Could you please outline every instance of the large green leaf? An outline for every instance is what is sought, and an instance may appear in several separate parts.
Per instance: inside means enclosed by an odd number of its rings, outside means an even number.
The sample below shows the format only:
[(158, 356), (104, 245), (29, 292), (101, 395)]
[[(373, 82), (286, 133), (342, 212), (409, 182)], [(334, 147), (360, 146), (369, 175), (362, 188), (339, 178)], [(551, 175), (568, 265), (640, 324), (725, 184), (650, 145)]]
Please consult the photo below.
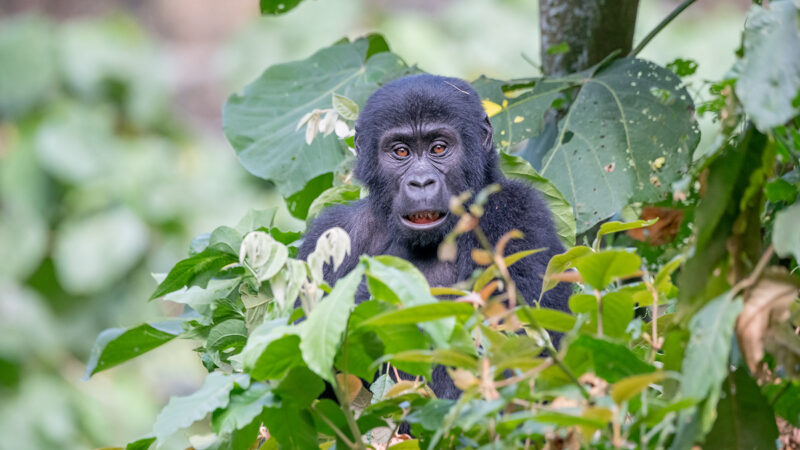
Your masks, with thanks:
[(610, 342), (603, 339), (594, 338), (581, 334), (569, 347), (564, 362), (568, 367), (572, 368), (576, 376), (593, 369), (596, 375), (611, 383), (614, 383), (624, 378), (634, 375), (654, 372), (655, 368), (641, 359), (624, 345)]
[(364, 265), (358, 265), (354, 270), (337, 282), (331, 293), (327, 296), (311, 311), (302, 331), (300, 349), (304, 360), (310, 369), (329, 382), (333, 382), (333, 363), (350, 315), (355, 303), (355, 293), (362, 280), (364, 272)]
[(692, 158), (692, 153), (699, 140), (699, 132), (693, 116), (693, 105), (688, 92), (681, 85), (681, 80), (671, 71), (643, 60), (627, 58), (615, 61), (592, 77), (587, 78), (565, 116), (559, 123), (559, 134), (553, 148), (548, 151), (543, 160), (541, 174), (551, 180), (575, 209), (578, 232), (583, 232), (598, 222), (614, 214), (631, 201), (655, 202), (664, 198), (671, 190), (671, 184), (685, 175)]
[(572, 206), (566, 200), (552, 182), (538, 174), (528, 162), (521, 157), (500, 152), (500, 165), (503, 172), (508, 178), (520, 180), (531, 185), (540, 192), (551, 213), (558, 234), (565, 246), (571, 246), (575, 244), (576, 223)]
[(736, 93), (743, 105), (745, 111), (761, 131), (766, 133), (773, 127), (781, 125), (800, 112), (800, 105), (796, 104), (800, 90), (800, 32), (798, 28), (798, 10), (791, 1), (775, 1), (769, 3), (769, 10), (757, 5), (753, 5), (745, 23), (744, 42), (744, 58), (741, 62), (741, 72), (736, 84)]
[(729, 375), (723, 386), (723, 393), (717, 406), (717, 417), (713, 427), (707, 436), (705, 442), (705, 447), (735, 450), (775, 448), (778, 435), (778, 430), (772, 408), (760, 390), (755, 380), (751, 378), (745, 367), (741, 367)]
[(680, 393), (685, 397), (701, 400), (714, 388), (718, 387), (728, 374), (728, 360), (734, 324), (742, 307), (741, 299), (730, 300), (727, 293), (715, 298), (694, 315), (689, 323), (691, 337), (685, 352), (682, 368)]
[[(424, 275), (410, 262), (391, 256), (384, 255), (370, 258), (363, 258), (367, 266), (367, 284), (371, 293), (376, 299), (389, 301), (409, 307), (438, 302), (438, 300), (430, 294), (430, 289)], [(425, 331), (437, 347), (446, 347), (447, 342), (452, 334), (455, 323), (454, 318), (445, 318), (420, 324), (420, 328)], [(389, 344), (384, 341), (387, 346), (386, 352), (390, 351)]]
[(182, 321), (174, 320), (164, 322), (140, 325), (131, 329), (115, 328), (105, 330), (99, 334), (90, 355), (85, 372), (84, 379), (88, 379), (91, 375), (110, 368), (143, 354), (173, 339), (183, 332)]
[(36, 104), (55, 92), (56, 84), (56, 60), (53, 43), (52, 25), (44, 20), (32, 17), (26, 17), (13, 20), (4, 20), (0, 26), (0, 59), (4, 68), (0, 74), (0, 117), (13, 117), (23, 114)]
[(227, 375), (220, 372), (213, 372), (207, 376), (201, 388), (190, 395), (179, 397), (172, 397), (169, 402), (162, 410), (157, 417), (153, 427), (153, 431), (159, 441), (203, 418), (218, 408), (226, 407), (229, 402), (229, 394), (236, 384), (246, 388), (250, 380), (247, 374)]
[(591, 253), (581, 257), (574, 262), (576, 268), (585, 282), (591, 285), (594, 289), (603, 290), (615, 279), (632, 275), (639, 271), (642, 263), (641, 259), (637, 254), (623, 250), (606, 250), (596, 253)]
[(283, 195), (288, 195), (298, 191), (311, 179), (333, 170), (345, 157), (345, 152), (335, 135), (317, 136), (310, 146), (306, 144), (304, 130), (296, 129), (302, 117), (315, 109), (331, 108), (333, 93), (346, 96), (362, 105), (370, 94), (381, 84), (407, 73), (408, 68), (400, 58), (386, 50), (386, 43), (381, 36), (370, 36), (351, 42), (342, 42), (321, 50), (305, 60), (276, 65), (269, 68), (255, 81), (246, 87), (242, 95), (236, 94), (230, 97), (223, 110), (223, 127), (226, 135), (246, 169), (258, 176), (273, 181)]
[(264, 407), (273, 407), (278, 405), (274, 398), (273, 393), (266, 384), (260, 383), (252, 383), (247, 390), (239, 393), (235, 393), (230, 396), (230, 401), (226, 408), (215, 411), (212, 417), (212, 425), (215, 431), (219, 434), (226, 434), (245, 427), (251, 423), (262, 411)]
[(470, 303), (450, 302), (438, 302), (413, 306), (390, 311), (374, 316), (362, 322), (361, 325), (370, 326), (377, 326), (411, 324), (426, 322), (454, 316), (471, 316), (474, 312), (474, 308)]
[(232, 263), (238, 262), (237, 258), (229, 253), (217, 249), (213, 247), (209, 247), (201, 252), (179, 262), (171, 269), (167, 276), (159, 285), (150, 298), (153, 299), (175, 291), (186, 286), (199, 285), (204, 288), (211, 277), (217, 273), (221, 268)]
[(507, 152), (515, 145), (531, 137), (538, 136), (544, 130), (545, 112), (552, 107), (554, 101), (562, 96), (562, 91), (576, 84), (559, 80), (552, 80), (542, 79), (516, 86), (508, 82), (482, 77), (472, 82), (472, 86), (478, 93), (490, 118), (494, 131), (493, 139), (498, 149), (502, 152)]

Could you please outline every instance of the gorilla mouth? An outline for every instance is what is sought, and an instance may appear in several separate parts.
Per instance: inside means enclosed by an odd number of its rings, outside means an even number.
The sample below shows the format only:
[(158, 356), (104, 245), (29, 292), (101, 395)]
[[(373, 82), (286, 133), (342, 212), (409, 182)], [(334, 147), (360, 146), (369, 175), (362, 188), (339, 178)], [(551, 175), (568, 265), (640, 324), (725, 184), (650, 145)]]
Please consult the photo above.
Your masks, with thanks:
[(402, 216), (403, 223), (413, 229), (420, 230), (434, 228), (444, 221), (447, 214), (446, 212), (428, 210), (424, 211), (421, 211)]

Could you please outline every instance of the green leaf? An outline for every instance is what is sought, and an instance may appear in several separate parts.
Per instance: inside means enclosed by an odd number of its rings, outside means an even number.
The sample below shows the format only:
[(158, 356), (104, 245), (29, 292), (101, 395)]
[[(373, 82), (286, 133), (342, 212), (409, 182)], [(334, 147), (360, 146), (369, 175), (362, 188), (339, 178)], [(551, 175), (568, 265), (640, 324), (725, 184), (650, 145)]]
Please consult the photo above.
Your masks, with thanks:
[(515, 86), (503, 81), (482, 77), (471, 83), (486, 107), (489, 101), (492, 108), (486, 108), (494, 130), (493, 137), (494, 141), (501, 153), (508, 153), (513, 146), (529, 138), (540, 135), (544, 129), (544, 120), (545, 114), (555, 100), (562, 97), (562, 92), (575, 84), (562, 81), (553, 81), (542, 79), (520, 86)]
[(688, 59), (683, 59), (679, 58), (668, 64), (667, 63), (666, 67), (671, 70), (679, 76), (684, 77), (692, 75), (697, 71), (698, 65), (696, 61)]
[(727, 292), (711, 301), (695, 314), (689, 322), (691, 336), (683, 358), (680, 392), (682, 396), (699, 400), (704, 399), (712, 389), (718, 387), (728, 374), (728, 362), (734, 323), (742, 308), (742, 300), (738, 298), (734, 300), (729, 300)]
[(264, 407), (275, 407), (279, 405), (274, 399), (273, 393), (266, 384), (260, 383), (252, 383), (247, 390), (239, 393), (235, 393), (231, 395), (229, 404), (223, 409), (219, 409), (215, 410), (211, 421), (214, 431), (218, 434), (229, 434), (236, 430), (244, 428), (252, 422), (262, 411)]
[(214, 326), (209, 332), (205, 351), (212, 352), (216, 351), (222, 353), (232, 349), (236, 351), (240, 350), (246, 343), (248, 335), (247, 328), (244, 320), (236, 319), (228, 319)]
[(260, 0), (260, 10), (263, 15), (280, 15), (289, 12), (300, 4), (303, 0)]
[(796, 203), (780, 211), (776, 215), (772, 238), (776, 252), (779, 256), (784, 257), (793, 256), (796, 261), (800, 262), (800, 234), (797, 227), (800, 222), (800, 203)]
[(528, 162), (520, 157), (500, 152), (500, 166), (503, 173), (510, 179), (516, 179), (527, 183), (539, 191), (552, 215), (557, 232), (563, 243), (569, 247), (575, 244), (576, 223), (572, 206), (566, 200), (553, 183), (538, 174)]
[(379, 327), (389, 325), (413, 324), (431, 321), (454, 316), (471, 316), (475, 311), (473, 306), (468, 303), (445, 301), (439, 302), (407, 307), (383, 313), (372, 317), (362, 322), (361, 326)]
[(298, 218), (306, 220), (311, 219), (308, 216), (312, 206), (319, 196), (331, 189), (333, 185), (333, 173), (329, 172), (318, 176), (308, 181), (304, 187), (290, 196), (286, 197), (287, 206), (292, 215)]
[(699, 141), (699, 132), (694, 118), (691, 97), (677, 76), (669, 70), (643, 60), (624, 58), (611, 63), (596, 74), (586, 79), (566, 115), (560, 122), (556, 144), (544, 156), (540, 173), (551, 180), (575, 209), (578, 233), (582, 232), (619, 211), (630, 202), (657, 202), (673, 191), (671, 185), (685, 174), (692, 159), (692, 153)]
[[(420, 271), (411, 263), (396, 257), (388, 256), (363, 257), (362, 259), (366, 264), (367, 284), (370, 292), (376, 299), (383, 300), (409, 307), (440, 302), (431, 295), (427, 281)], [(420, 324), (420, 328), (425, 331), (437, 347), (446, 347), (456, 322), (453, 318), (446, 318)]]
[(655, 367), (643, 361), (634, 353), (625, 346), (600, 339), (581, 334), (568, 348), (564, 363), (575, 371), (575, 375), (578, 376), (585, 372), (593, 370), (596, 375), (611, 383), (615, 383), (624, 378), (634, 375), (655, 372)]
[(393, 362), (397, 361), (408, 362), (421, 362), (431, 364), (438, 364), (448, 366), (465, 368), (471, 370), (478, 370), (478, 361), (473, 355), (450, 349), (438, 349), (434, 350), (410, 350), (385, 356), (382, 361), (390, 360)]
[(376, 333), (372, 331), (365, 332), (356, 332), (348, 335), (344, 344), (338, 354), (335, 363), (336, 368), (343, 372), (350, 373), (363, 379), (373, 379), (376, 371), (371, 367), (374, 361), (381, 357), (384, 353), (384, 345), (381, 341)]
[(246, 374), (228, 375), (218, 372), (213, 372), (208, 375), (200, 389), (190, 395), (181, 397), (172, 397), (167, 405), (159, 414), (152, 429), (158, 440), (163, 440), (179, 430), (187, 427), (196, 421), (200, 420), (218, 408), (223, 408), (228, 405), (230, 392), (236, 384), (245, 387), (249, 382), (249, 378)]
[(548, 278), (552, 275), (563, 272), (572, 267), (576, 260), (593, 252), (589, 247), (582, 246), (578, 246), (568, 250), (565, 253), (553, 256), (548, 263), (545, 274), (542, 290), (542, 295), (549, 290), (555, 287), (558, 282)]
[(645, 389), (651, 384), (658, 382), (666, 376), (663, 372), (654, 372), (646, 374), (636, 375), (624, 378), (611, 386), (610, 394), (615, 403), (620, 404), (631, 399)]
[[(277, 208), (273, 207), (261, 210), (251, 209), (245, 215), (238, 223), (235, 228), (241, 235), (245, 235), (251, 231), (255, 231), (262, 228), (270, 229), (273, 224)], [(238, 256), (239, 247), (234, 248)]]
[[(602, 307), (603, 333), (609, 337), (622, 338), (626, 336), (627, 327), (634, 315), (634, 301), (631, 293), (622, 291), (607, 292), (602, 298)], [(590, 326), (592, 330), (597, 330), (598, 301), (593, 295), (583, 294), (576, 294), (569, 298), (569, 307), (575, 313), (584, 313), (589, 314), (591, 321), (585, 326)]]
[(43, 19), (31, 16), (23, 17), (19, 16), (15, 19), (5, 18), (0, 29), (0, 61), (3, 61), (3, 75), (0, 81), (0, 116), (6, 118), (20, 116), (56, 92), (57, 74), (54, 34), (54, 25)]
[(177, 263), (170, 271), (164, 281), (160, 283), (150, 298), (150, 300), (157, 298), (186, 286), (197, 285), (205, 287), (211, 277), (215, 275), (222, 267), (239, 261), (237, 258), (230, 254), (212, 247), (209, 247), (201, 252)]
[(778, 178), (766, 184), (764, 190), (766, 198), (773, 203), (785, 202), (786, 203), (794, 203), (798, 196), (798, 187), (794, 184), (792, 184), (782, 178)]
[(347, 275), (339, 280), (329, 295), (324, 298), (311, 312), (302, 331), (300, 349), (304, 360), (310, 369), (329, 382), (333, 383), (333, 363), (350, 315), (355, 303), (355, 293), (362, 280), (364, 272), (364, 266), (360, 264)]
[(317, 440), (317, 434), (311, 414), (308, 410), (299, 410), (293, 407), (287, 407), (277, 408), (266, 408), (264, 411), (264, 422), (269, 431), (271, 436), (281, 444), (280, 448), (304, 450), (319, 450), (319, 446)]
[(334, 93), (332, 97), (332, 107), (338, 112), (340, 116), (347, 120), (354, 121), (357, 119), (359, 111), (358, 104), (345, 96)]
[(634, 253), (622, 250), (606, 250), (599, 252), (585, 255), (574, 262), (576, 268), (586, 282), (594, 288), (598, 290), (603, 290), (615, 279), (632, 275), (639, 271), (642, 263), (640, 257)]
[(769, 10), (757, 5), (752, 6), (745, 23), (744, 40), (744, 56), (736, 86), (736, 95), (741, 101), (745, 111), (761, 132), (767, 133), (774, 127), (785, 123), (800, 112), (800, 108), (792, 103), (800, 90), (800, 33), (798, 33), (798, 11), (795, 5), (789, 1), (770, 2)]
[(310, 180), (335, 168), (345, 157), (345, 151), (334, 135), (316, 137), (310, 146), (306, 144), (303, 130), (296, 130), (302, 116), (316, 109), (330, 108), (333, 93), (346, 96), (360, 105), (381, 84), (407, 73), (408, 68), (397, 56), (388, 52), (370, 53), (381, 49), (382, 38), (369, 37), (337, 44), (319, 51), (306, 60), (276, 65), (269, 68), (255, 81), (246, 87), (243, 94), (231, 96), (223, 109), (223, 127), (227, 137), (245, 168), (255, 175), (274, 182), (279, 191), (285, 196), (298, 191)]
[(547, 308), (523, 307), (517, 310), (518, 317), (523, 321), (533, 323), (533, 319), (540, 326), (546, 329), (559, 332), (568, 332), (575, 326), (576, 318), (569, 314), (562, 311)]
[(251, 376), (255, 379), (261, 380), (282, 378), (286, 372), (294, 367), (299, 366), (304, 364), (300, 350), (300, 337), (295, 335), (285, 335), (270, 342), (264, 349), (252, 367), (251, 372)]
[(91, 375), (113, 367), (147, 352), (175, 338), (183, 332), (182, 321), (178, 320), (172, 320), (158, 323), (144, 324), (129, 329), (121, 328), (106, 329), (99, 334), (90, 355), (85, 371), (84, 380), (88, 380)]
[(723, 386), (723, 393), (717, 405), (717, 416), (713, 427), (707, 436), (704, 443), (706, 448), (721, 448), (735, 450), (775, 448), (778, 435), (778, 430), (772, 408), (761, 392), (757, 383), (748, 375), (746, 367), (741, 367), (728, 376)]
[(770, 404), (773, 405), (776, 413), (785, 419), (795, 427), (800, 427), (800, 382), (783, 380), (780, 384), (769, 384), (764, 387), (764, 393), (768, 399)]
[(298, 366), (292, 368), (283, 378), (273, 392), (281, 398), (281, 404), (299, 408), (305, 408), (309, 406), (313, 400), (317, 399), (324, 390), (325, 386), (323, 382), (314, 372), (303, 366)]
[(379, 376), (370, 386), (370, 391), (374, 394), (371, 400), (371, 404), (377, 403), (385, 398), (387, 393), (391, 390), (395, 383), (388, 374), (384, 373)]
[(595, 251), (599, 250), (599, 246), (602, 237), (608, 234), (651, 226), (658, 221), (658, 217), (650, 220), (641, 220), (625, 223), (617, 221), (612, 221), (604, 223), (601, 225), (597, 233), (593, 246)]
[(315, 198), (308, 209), (307, 220), (311, 220), (318, 216), (321, 211), (330, 206), (338, 204), (345, 204), (360, 199), (360, 189), (357, 185), (347, 184), (343, 185), (335, 186), (328, 189)]
[(156, 439), (155, 437), (143, 437), (127, 444), (124, 450), (148, 450), (152, 445)]
[(213, 279), (209, 281), (206, 287), (194, 286), (183, 288), (165, 295), (164, 300), (187, 305), (202, 315), (210, 315), (213, 302), (219, 299), (226, 298), (238, 286), (241, 281), (240, 277), (226, 279)]

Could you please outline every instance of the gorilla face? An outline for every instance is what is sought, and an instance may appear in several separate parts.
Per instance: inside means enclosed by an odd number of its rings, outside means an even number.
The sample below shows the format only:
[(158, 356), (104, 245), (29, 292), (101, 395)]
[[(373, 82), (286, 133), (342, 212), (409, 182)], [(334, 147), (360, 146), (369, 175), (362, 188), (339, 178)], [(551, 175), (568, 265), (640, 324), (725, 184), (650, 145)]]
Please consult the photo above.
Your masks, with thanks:
[(393, 219), (400, 233), (420, 244), (439, 242), (452, 226), (448, 207), (453, 188), (457, 189), (462, 186), (454, 186), (454, 168), (459, 167), (463, 151), (457, 130), (447, 123), (427, 122), (420, 124), (410, 123), (388, 129), (381, 136), (378, 147), (380, 171), (391, 180), (396, 192), (392, 205)]
[(371, 96), (357, 121), (355, 141), (357, 152), (356, 177), (366, 184), (370, 191), (369, 199), (374, 212), (385, 220), (395, 237), (409, 248), (430, 247), (439, 243), (457, 222), (458, 217), (448, 213), (450, 197), (468, 190), (476, 193), (496, 176), (496, 155), (492, 143), (492, 130), (477, 94), (464, 80), (426, 75), (415, 75), (396, 80), (383, 86)]

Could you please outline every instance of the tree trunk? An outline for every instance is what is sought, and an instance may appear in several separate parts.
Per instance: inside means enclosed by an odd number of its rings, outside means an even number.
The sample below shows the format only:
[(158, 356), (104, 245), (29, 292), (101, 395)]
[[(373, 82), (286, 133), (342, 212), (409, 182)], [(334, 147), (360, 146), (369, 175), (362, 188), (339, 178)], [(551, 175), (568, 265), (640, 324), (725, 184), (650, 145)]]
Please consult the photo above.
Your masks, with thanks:
[[(540, 0), (541, 56), (543, 71), (546, 75), (562, 75), (583, 70), (599, 62), (613, 51), (620, 49), (623, 55), (631, 51), (638, 4), (638, 0)], [(562, 43), (568, 43), (569, 51), (565, 53), (548, 54), (547, 49)]]

